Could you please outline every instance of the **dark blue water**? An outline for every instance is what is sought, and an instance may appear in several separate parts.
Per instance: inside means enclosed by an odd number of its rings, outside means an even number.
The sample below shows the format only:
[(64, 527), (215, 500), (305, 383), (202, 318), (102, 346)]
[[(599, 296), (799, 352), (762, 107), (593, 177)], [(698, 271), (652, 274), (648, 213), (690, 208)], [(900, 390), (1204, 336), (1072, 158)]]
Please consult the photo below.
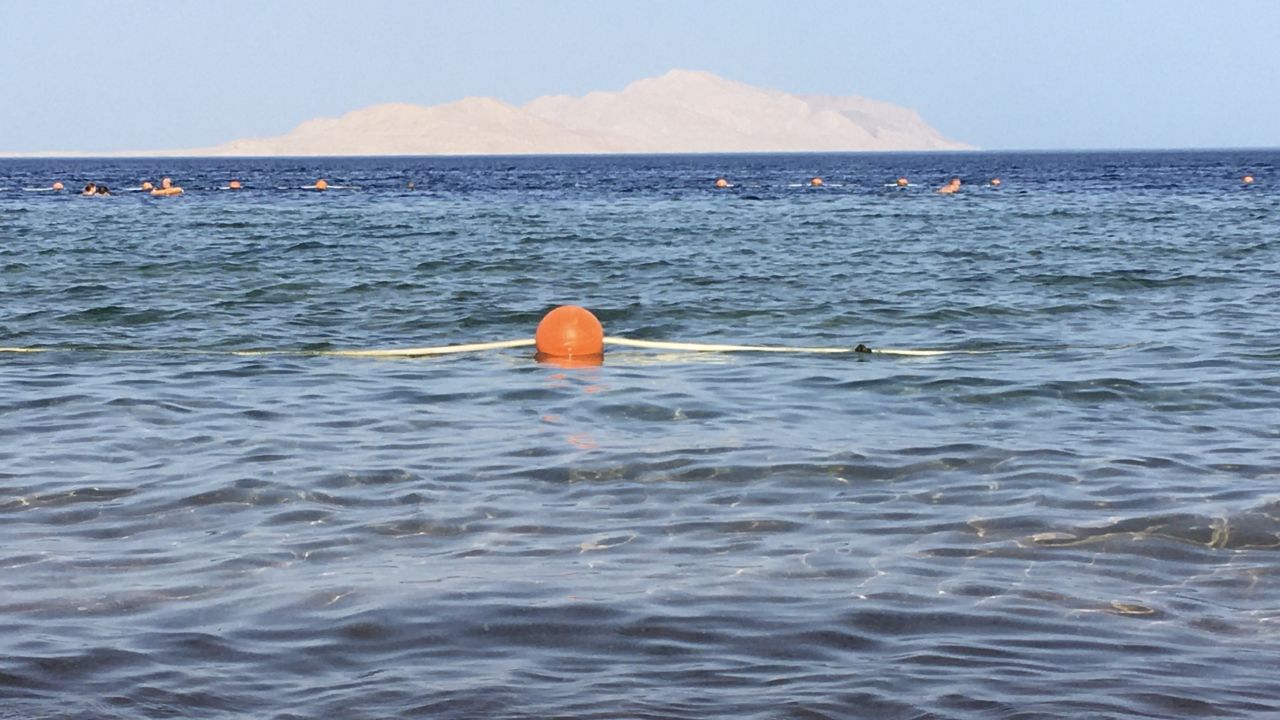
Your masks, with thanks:
[[(1280, 152), (1205, 153), (846, 155), (583, 158), (0, 161), (0, 346), (44, 351), (0, 353), (0, 718), (975, 718), (1262, 717), (1280, 710)], [(611, 349), (602, 367), (569, 369), (536, 363), (526, 350), (395, 360), (234, 351), (385, 348), (528, 338), (547, 309), (566, 302), (591, 307), (611, 335), (664, 340), (982, 351), (933, 357), (710, 354)], [(123, 190), (170, 174), (188, 194), (165, 200)], [(104, 181), (118, 193), (102, 199), (24, 190)], [(318, 193), (296, 189), (321, 177), (350, 188)], [(967, 183), (956, 197), (930, 192), (955, 174)], [(903, 174), (918, 185), (901, 191), (883, 187)], [(216, 190), (235, 176), (245, 191)]]

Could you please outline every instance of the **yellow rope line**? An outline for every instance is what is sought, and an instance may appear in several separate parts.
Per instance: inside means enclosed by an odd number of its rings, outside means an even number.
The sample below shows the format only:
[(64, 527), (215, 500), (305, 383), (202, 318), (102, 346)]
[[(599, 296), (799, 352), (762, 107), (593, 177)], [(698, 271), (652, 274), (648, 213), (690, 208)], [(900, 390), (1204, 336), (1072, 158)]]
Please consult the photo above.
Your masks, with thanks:
[(979, 354), (987, 351), (962, 351), (891, 349), (872, 348), (860, 351), (855, 348), (841, 347), (766, 346), (757, 345), (710, 344), (641, 340), (617, 337), (605, 337), (603, 341), (607, 344), (640, 348), (703, 352), (784, 352), (814, 354), (840, 354), (864, 352), (893, 355), (920, 357), (930, 357), (957, 353), (970, 354)]
[(823, 353), (830, 354), (855, 352), (852, 348), (787, 347), (783, 346), (763, 346), (691, 343), (659, 341), (637, 340), (618, 337), (605, 337), (604, 342), (608, 344), (639, 348), (673, 350), (701, 352), (780, 352)]
[(230, 354), (241, 356), (290, 355), (303, 355), (349, 357), (394, 358), (406, 358), (513, 348), (528, 347), (535, 345), (535, 339), (525, 339), (468, 344), (395, 349), (344, 350), (290, 351), (235, 351)]
[[(464, 344), (393, 349), (343, 350), (266, 350), (256, 351), (174, 350), (156, 351), (189, 354), (221, 354), (246, 357), (261, 356), (314, 356), (368, 358), (410, 358), (528, 347), (536, 345), (533, 338)], [(604, 342), (609, 345), (638, 348), (695, 352), (753, 352), (819, 354), (864, 354), (869, 351), (845, 347), (820, 347), (718, 344), (639, 340), (620, 337), (605, 337)], [(875, 348), (868, 350), (873, 354), (892, 355), (912, 357), (933, 357), (951, 354), (985, 354), (993, 351), (964, 351)], [(34, 353), (58, 351), (58, 348), (28, 347), (0, 347), (0, 353)], [(134, 349), (84, 349), (92, 352), (137, 353), (149, 351)]]

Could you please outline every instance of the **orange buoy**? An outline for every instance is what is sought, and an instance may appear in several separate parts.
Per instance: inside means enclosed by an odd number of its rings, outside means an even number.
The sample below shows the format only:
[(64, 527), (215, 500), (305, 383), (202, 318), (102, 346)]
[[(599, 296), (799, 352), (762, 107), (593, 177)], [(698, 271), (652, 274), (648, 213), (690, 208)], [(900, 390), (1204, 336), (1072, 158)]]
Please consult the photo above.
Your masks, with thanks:
[(550, 358), (554, 359), (577, 358), (598, 360), (603, 358), (603, 328), (599, 320), (589, 311), (582, 307), (569, 305), (557, 307), (547, 313), (538, 325), (535, 335), (535, 343), (538, 359)]
[(55, 181), (50, 188), (55, 191), (63, 191), (64, 187), (63, 183), (59, 181)]
[(1242, 177), (1242, 183), (1248, 185), (1253, 184), (1255, 180), (1253, 176), (1247, 174)]
[(813, 177), (810, 181), (810, 186), (819, 187), (823, 185), (823, 180), (819, 177)]
[(234, 190), (238, 190), (242, 188), (241, 182), (237, 179), (231, 179), (228, 185), (228, 188)]
[(729, 187), (729, 183), (726, 178), (720, 177), (715, 182), (715, 187), (721, 189)]
[(315, 182), (314, 186), (313, 186), (315, 190), (322, 191), (326, 190), (328, 187), (327, 181), (323, 179), (320, 179)]
[(909, 182), (906, 177), (898, 177), (895, 184), (899, 187), (904, 187), (908, 186)]

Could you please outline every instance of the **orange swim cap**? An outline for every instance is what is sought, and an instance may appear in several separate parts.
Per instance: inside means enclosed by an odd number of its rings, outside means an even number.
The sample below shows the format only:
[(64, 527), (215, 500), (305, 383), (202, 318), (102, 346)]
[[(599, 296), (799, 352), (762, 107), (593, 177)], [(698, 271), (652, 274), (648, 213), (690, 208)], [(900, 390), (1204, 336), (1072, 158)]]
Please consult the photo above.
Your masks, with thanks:
[(902, 187), (906, 187), (909, 183), (908, 179), (904, 177), (899, 177), (896, 181), (897, 186)]
[(314, 185), (314, 189), (323, 191), (327, 189), (328, 185), (327, 181), (323, 179), (318, 179)]
[(546, 314), (537, 327), (535, 338), (536, 354), (541, 358), (595, 358), (603, 356), (603, 328), (599, 320), (589, 311), (584, 308), (570, 305), (557, 307)]
[(1245, 184), (1250, 184), (1254, 183), (1255, 178), (1251, 175), (1244, 175), (1241, 181)]
[(1000, 186), (1003, 182), (998, 178), (994, 178), (990, 180), (990, 185), (996, 187)]
[(819, 177), (815, 177), (811, 179), (809, 184), (814, 187), (818, 187), (823, 185), (823, 180)]
[(241, 185), (240, 181), (236, 179), (232, 179), (227, 186), (231, 189), (241, 189)]
[(52, 184), (51, 189), (56, 191), (60, 191), (64, 189), (64, 185), (60, 181), (56, 181)]
[(729, 185), (728, 180), (722, 177), (715, 180), (715, 188), (727, 188)]

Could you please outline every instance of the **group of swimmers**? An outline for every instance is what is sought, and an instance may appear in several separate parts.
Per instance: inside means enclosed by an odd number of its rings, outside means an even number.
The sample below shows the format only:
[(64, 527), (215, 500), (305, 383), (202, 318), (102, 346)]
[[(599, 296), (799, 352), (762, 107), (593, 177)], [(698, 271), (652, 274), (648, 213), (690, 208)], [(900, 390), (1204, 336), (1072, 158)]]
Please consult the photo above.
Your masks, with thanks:
[[(163, 177), (158, 188), (149, 181), (142, 182), (140, 186), (131, 190), (146, 192), (153, 196), (160, 197), (181, 195), (185, 192), (182, 187), (173, 184), (171, 178)], [(112, 194), (106, 184), (90, 182), (84, 188), (80, 195), (85, 196), (108, 196)], [(325, 179), (319, 179), (313, 184), (302, 188), (320, 191), (325, 191), (331, 187)], [(223, 189), (230, 190), (240, 190), (244, 185), (237, 179), (231, 179)], [(65, 191), (64, 183), (56, 181), (47, 189), (56, 192)], [(408, 188), (413, 189), (413, 183), (409, 183)]]
[[(150, 181), (145, 181), (135, 190), (147, 192), (156, 197), (183, 195), (183, 188), (173, 185), (170, 177), (165, 177), (161, 180), (160, 187), (155, 187)], [(108, 185), (90, 182), (80, 194), (84, 196), (98, 196), (111, 195)], [(936, 189), (937, 194), (953, 194), (959, 191), (962, 185), (961, 178), (953, 177), (947, 183)], [(327, 190), (332, 186), (323, 178), (301, 189), (321, 191)], [(912, 186), (907, 177), (898, 177), (894, 182), (886, 184), (886, 187), (907, 188)], [(734, 187), (723, 175), (715, 180), (714, 188), (723, 189)], [(239, 179), (232, 179), (221, 189), (230, 190), (240, 190), (243, 186)], [(815, 176), (807, 182), (810, 187), (823, 187), (825, 183), (823, 179)], [(987, 187), (1000, 188), (1003, 183), (999, 177), (988, 180)], [(1246, 173), (1241, 179), (1242, 184), (1248, 186), (1255, 182), (1254, 176)], [(54, 182), (48, 190), (59, 192), (65, 190), (62, 182)], [(411, 190), (416, 187), (411, 180), (406, 187)]]
[[(160, 187), (155, 187), (150, 181), (144, 181), (136, 190), (148, 192), (155, 197), (182, 195), (184, 191), (181, 187), (173, 185), (171, 178), (165, 176), (161, 181)], [(112, 194), (108, 186), (104, 183), (89, 182), (79, 194), (83, 196), (108, 196)], [(65, 187), (62, 182), (54, 182), (49, 189), (56, 192), (64, 191)]]
[[(954, 194), (960, 189), (962, 182), (960, 178), (954, 176), (949, 182), (939, 188), (935, 191), (942, 194)], [(906, 177), (899, 177), (892, 183), (888, 183), (886, 187), (908, 188), (912, 185)], [(725, 177), (718, 177), (713, 186), (719, 189), (734, 187)], [(814, 177), (807, 183), (811, 187), (822, 187), (826, 184), (821, 177)], [(1000, 178), (992, 178), (988, 183), (989, 187), (996, 188), (1001, 186), (1002, 182)], [(1246, 182), (1252, 182), (1251, 178)]]
[[(947, 183), (936, 189), (937, 194), (953, 194), (959, 191), (962, 185), (961, 179), (953, 176)], [(886, 187), (906, 188), (912, 186), (907, 177), (899, 177), (892, 183), (887, 183)], [(734, 186), (724, 177), (718, 177), (713, 185), (719, 189), (726, 189)], [(814, 177), (807, 183), (811, 187), (822, 187), (825, 183), (821, 177)], [(1241, 183), (1246, 186), (1251, 185), (1256, 181), (1252, 174), (1245, 174), (1241, 179)], [(989, 179), (987, 186), (993, 188), (1000, 188), (1003, 181), (997, 177)]]

